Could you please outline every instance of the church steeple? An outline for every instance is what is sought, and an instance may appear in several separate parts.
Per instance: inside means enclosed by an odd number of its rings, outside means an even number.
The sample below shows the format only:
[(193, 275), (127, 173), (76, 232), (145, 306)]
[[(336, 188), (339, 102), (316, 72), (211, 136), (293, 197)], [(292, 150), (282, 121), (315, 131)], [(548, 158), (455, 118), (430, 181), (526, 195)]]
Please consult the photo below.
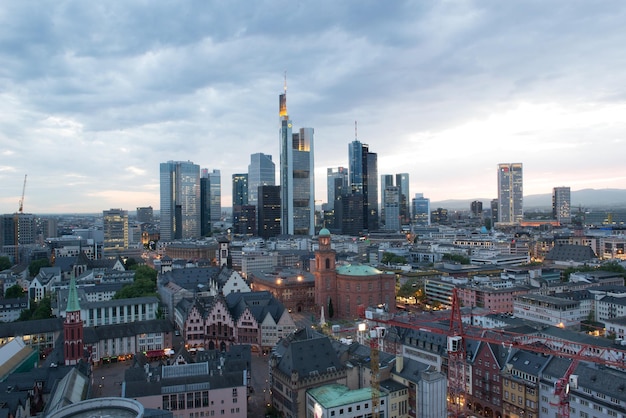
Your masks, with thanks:
[(67, 305), (65, 314), (64, 329), (64, 356), (66, 365), (73, 365), (78, 363), (83, 356), (83, 322), (81, 318), (81, 313), (76, 286), (75, 280), (73, 277), (70, 282)]

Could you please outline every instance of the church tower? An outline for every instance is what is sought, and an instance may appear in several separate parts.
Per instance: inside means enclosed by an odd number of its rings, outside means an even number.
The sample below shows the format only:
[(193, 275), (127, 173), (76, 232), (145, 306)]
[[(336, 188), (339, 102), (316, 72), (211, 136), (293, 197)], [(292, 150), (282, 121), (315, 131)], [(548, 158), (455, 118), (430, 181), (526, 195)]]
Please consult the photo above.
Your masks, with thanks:
[(331, 299), (335, 311), (337, 311), (339, 301), (336, 299), (336, 253), (331, 247), (331, 235), (328, 229), (324, 228), (320, 231), (318, 240), (319, 248), (315, 253), (315, 301), (317, 306), (322, 306), (328, 315), (328, 310)]
[(64, 322), (64, 356), (66, 365), (76, 365), (83, 356), (83, 322), (81, 318), (81, 314), (76, 287), (75, 279), (71, 279), (67, 304), (65, 321)]

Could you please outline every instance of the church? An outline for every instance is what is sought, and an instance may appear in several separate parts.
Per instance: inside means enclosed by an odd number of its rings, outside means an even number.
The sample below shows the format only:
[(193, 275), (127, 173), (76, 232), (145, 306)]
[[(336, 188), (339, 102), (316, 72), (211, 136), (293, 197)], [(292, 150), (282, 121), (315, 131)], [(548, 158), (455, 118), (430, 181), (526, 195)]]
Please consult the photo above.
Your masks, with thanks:
[(327, 319), (348, 319), (352, 320), (363, 317), (364, 310), (369, 307), (383, 306), (390, 312), (395, 312), (395, 289), (396, 283), (395, 274), (383, 272), (373, 267), (362, 264), (336, 264), (336, 253), (331, 247), (331, 235), (329, 229), (323, 228), (319, 234), (319, 248), (315, 253), (315, 264), (312, 268), (315, 278), (315, 301), (318, 309), (323, 308)]

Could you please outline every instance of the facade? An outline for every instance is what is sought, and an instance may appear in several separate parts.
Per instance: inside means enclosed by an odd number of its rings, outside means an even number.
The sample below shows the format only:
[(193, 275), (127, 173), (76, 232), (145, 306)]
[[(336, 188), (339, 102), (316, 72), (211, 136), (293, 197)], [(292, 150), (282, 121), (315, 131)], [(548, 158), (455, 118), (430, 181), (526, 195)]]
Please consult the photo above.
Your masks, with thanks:
[(382, 224), (386, 224), (386, 214), (385, 210), (386, 192), (386, 188), (394, 186), (394, 176), (390, 174), (383, 174), (380, 176), (380, 180), (381, 200), (380, 198), (381, 205), (380, 220)]
[(258, 190), (257, 219), (258, 217), (258, 236), (267, 239), (277, 236), (281, 234), (281, 186), (271, 186), (260, 186)]
[[(233, 231), (236, 234), (256, 234), (256, 209), (253, 205), (252, 210), (248, 204), (248, 174), (245, 173), (232, 174), (232, 209)], [(252, 214), (254, 218), (250, 218)]]
[(514, 296), (514, 314), (516, 317), (563, 328), (575, 328), (579, 327), (581, 321), (587, 319), (588, 314), (585, 314), (585, 310), (581, 308), (581, 302), (576, 300), (570, 300), (549, 296), (530, 294)]
[(402, 223), (402, 198), (399, 187), (395, 186), (388, 186), (384, 192), (384, 201), (383, 201), (385, 217), (384, 230), (399, 231)]
[(245, 173), (232, 174), (232, 206), (234, 207), (248, 204), (248, 175), (249, 174)]
[[(372, 388), (351, 389), (345, 385), (339, 384), (328, 384), (306, 390), (306, 417), (310, 418), (319, 417), (331, 417), (335, 416), (342, 417), (355, 418), (367, 416), (373, 416)], [(379, 406), (377, 412), (383, 417), (388, 417), (388, 395), (383, 392), (379, 392)]]
[(379, 220), (378, 211), (378, 180), (377, 157), (376, 153), (369, 152), (369, 146), (356, 139), (349, 144), (349, 174), (351, 193), (354, 195), (363, 195), (363, 230), (372, 231), (378, 230), (378, 224)]
[(160, 236), (162, 241), (170, 241), (179, 239), (198, 238), (201, 234), (200, 203), (200, 170), (199, 166), (189, 161), (169, 161), (160, 165)]
[(319, 236), (319, 248), (315, 253), (315, 266), (310, 267), (315, 277), (315, 301), (317, 306), (324, 309), (328, 318), (335, 317), (339, 319), (360, 317), (366, 307), (386, 306), (389, 312), (395, 312), (395, 275), (384, 273), (372, 267), (366, 265), (352, 264), (336, 266), (336, 253), (331, 247), (331, 235), (327, 229), (321, 229)]
[(541, 378), (541, 373), (548, 363), (550, 358), (541, 354), (528, 352), (520, 350), (511, 355), (507, 360), (501, 376), (502, 382), (502, 409), (504, 417), (515, 417), (536, 418), (540, 417), (539, 395), (540, 389), (539, 383)]
[(314, 277), (311, 273), (299, 270), (286, 268), (282, 269), (270, 268), (264, 271), (262, 270), (251, 271), (248, 276), (254, 291), (268, 291), (291, 312), (295, 312), (314, 311), (315, 305), (315, 281)]
[(409, 200), (410, 196), (409, 187), (409, 173), (397, 173), (396, 176), (396, 181), (395, 185), (399, 188), (400, 214), (401, 224), (406, 224), (410, 223), (411, 216), (410, 211), (410, 205)]
[(220, 170), (214, 170), (210, 173), (208, 169), (202, 169), (200, 181), (200, 198), (201, 236), (207, 236), (211, 235), (214, 223), (221, 221), (221, 175)]
[(513, 313), (514, 309), (514, 305), (513, 301), (515, 296), (528, 293), (528, 288), (524, 287), (516, 287), (498, 288), (487, 285), (480, 286), (472, 285), (464, 285), (458, 287), (458, 296), (463, 306), (470, 307), (478, 307), (490, 310), (491, 312), (504, 313)]
[(139, 223), (147, 223), (151, 224), (155, 222), (154, 221), (153, 208), (150, 206), (146, 207), (137, 207), (136, 211), (137, 221)]
[(412, 200), (412, 212), (413, 224), (421, 226), (428, 226), (431, 224), (430, 219), (430, 198), (424, 198), (423, 193), (416, 193), (414, 198)]
[(76, 287), (74, 278), (72, 279), (69, 292), (68, 301), (65, 312), (66, 312), (63, 328), (64, 340), (64, 355), (65, 365), (76, 365), (83, 357), (83, 349), (84, 345), (83, 338), (83, 322), (81, 318), (81, 309), (78, 300)]
[(248, 204), (257, 206), (258, 202), (258, 188), (261, 186), (275, 186), (275, 164), (272, 160), (272, 156), (261, 153), (256, 153), (251, 155), (248, 167)]
[(104, 237), (103, 250), (106, 257), (107, 252), (116, 252), (128, 249), (129, 245), (129, 232), (128, 211), (120, 209), (112, 209), (103, 211), (103, 223)]
[[(156, 319), (158, 311), (159, 301), (157, 297), (151, 296), (134, 298), (124, 299), (116, 299), (107, 301), (89, 302), (82, 302), (80, 308), (80, 315), (86, 326), (88, 327), (150, 320)], [(62, 318), (67, 316), (67, 310), (62, 310), (58, 313)], [(71, 292), (68, 298), (68, 306), (70, 306)]]
[(287, 235), (313, 235), (315, 230), (314, 170), (314, 128), (301, 128), (298, 133), (292, 133), (292, 123), (287, 113), (286, 94), (286, 84), (285, 91), (279, 98), (279, 108), (280, 126), (279, 135), (281, 152), (280, 157), (281, 215), (281, 233)]
[(335, 201), (343, 195), (347, 193), (348, 189), (348, 169), (344, 167), (334, 167), (332, 168), (327, 168), (327, 210), (331, 210), (335, 208)]
[(503, 163), (498, 165), (498, 222), (505, 224), (520, 223), (523, 219), (523, 167), (522, 163)]
[(571, 191), (570, 187), (554, 187), (552, 195), (552, 210), (553, 218), (561, 224), (567, 224), (571, 223)]
[(470, 205), (470, 210), (472, 217), (477, 218), (482, 218), (483, 208), (483, 203), (480, 201), (472, 201)]

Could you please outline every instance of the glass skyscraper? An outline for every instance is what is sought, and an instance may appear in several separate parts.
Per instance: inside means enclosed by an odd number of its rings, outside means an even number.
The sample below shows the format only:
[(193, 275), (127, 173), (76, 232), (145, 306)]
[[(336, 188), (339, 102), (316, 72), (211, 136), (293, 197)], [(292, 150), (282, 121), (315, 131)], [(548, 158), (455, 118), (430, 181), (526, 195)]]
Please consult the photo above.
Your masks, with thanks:
[(552, 206), (553, 218), (557, 220), (561, 224), (571, 223), (571, 191), (570, 187), (553, 187)]
[(256, 206), (258, 201), (258, 190), (259, 186), (271, 185), (272, 186), (276, 184), (275, 179), (275, 164), (272, 160), (272, 156), (261, 153), (256, 153), (251, 155), (250, 159), (250, 163), (248, 167), (248, 204)]
[(314, 128), (301, 128), (298, 133), (292, 133), (292, 122), (289, 118), (287, 111), (286, 98), (286, 84), (285, 92), (279, 96), (279, 106), (280, 128), (279, 132), (280, 146), (281, 233), (291, 235), (313, 235), (315, 231), (314, 172)]
[(160, 165), (160, 236), (162, 241), (169, 241), (177, 239), (196, 238), (200, 236), (200, 167), (189, 161), (169, 161)]
[(521, 222), (523, 219), (523, 168), (522, 163), (500, 163), (498, 167), (498, 222), (508, 224)]
[(363, 144), (356, 139), (349, 144), (349, 170), (350, 186), (352, 194), (363, 195), (363, 230), (374, 231), (378, 229), (378, 183), (377, 154), (370, 152), (367, 144)]

